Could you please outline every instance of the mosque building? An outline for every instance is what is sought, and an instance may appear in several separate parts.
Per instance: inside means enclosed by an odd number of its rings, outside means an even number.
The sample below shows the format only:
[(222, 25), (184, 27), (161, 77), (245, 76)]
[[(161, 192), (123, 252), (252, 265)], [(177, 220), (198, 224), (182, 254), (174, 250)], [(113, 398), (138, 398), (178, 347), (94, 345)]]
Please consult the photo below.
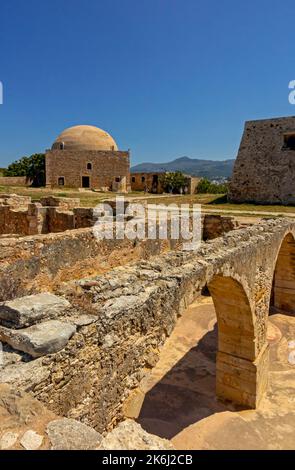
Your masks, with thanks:
[(46, 152), (46, 187), (58, 187), (87, 188), (105, 191), (112, 191), (127, 192), (130, 188), (130, 158), (129, 151), (124, 151), (118, 150), (117, 144), (110, 134), (103, 130), (97, 127), (88, 125), (78, 125), (66, 129), (59, 135), (53, 144), (51, 149)]

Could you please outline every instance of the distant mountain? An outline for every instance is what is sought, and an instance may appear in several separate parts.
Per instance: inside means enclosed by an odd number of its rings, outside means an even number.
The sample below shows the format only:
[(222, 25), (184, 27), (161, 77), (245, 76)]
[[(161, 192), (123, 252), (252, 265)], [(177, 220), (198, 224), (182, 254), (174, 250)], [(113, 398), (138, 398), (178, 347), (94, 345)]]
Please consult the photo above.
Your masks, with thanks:
[(185, 156), (166, 163), (155, 163), (149, 162), (136, 165), (131, 168), (131, 173), (140, 172), (146, 172), (146, 173), (166, 171), (181, 171), (184, 173), (194, 176), (198, 176), (207, 178), (211, 180), (214, 179), (218, 179), (224, 177), (226, 178), (231, 176), (235, 159), (231, 159), (220, 161), (214, 160), (196, 159), (190, 158)]

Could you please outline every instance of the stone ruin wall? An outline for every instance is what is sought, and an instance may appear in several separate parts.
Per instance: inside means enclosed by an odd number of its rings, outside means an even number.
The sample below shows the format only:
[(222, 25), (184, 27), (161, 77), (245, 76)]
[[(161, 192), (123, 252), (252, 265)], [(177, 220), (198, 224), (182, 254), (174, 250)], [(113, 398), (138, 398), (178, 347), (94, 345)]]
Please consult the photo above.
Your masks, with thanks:
[(174, 240), (147, 240), (137, 241), (125, 239), (121, 240), (100, 240), (96, 239), (91, 228), (86, 228), (60, 233), (18, 238), (9, 238), (0, 240), (0, 299), (5, 300), (45, 290), (56, 290), (60, 284), (69, 280), (105, 272), (116, 266), (140, 259), (145, 259), (171, 249), (177, 249), (178, 243)]
[[(92, 228), (85, 228), (61, 233), (15, 238), (0, 239), (0, 301), (45, 290), (54, 290), (58, 289), (59, 284), (73, 279), (107, 271), (116, 266), (140, 259), (147, 259), (151, 256), (156, 256), (166, 251), (178, 249), (182, 244), (182, 240), (150, 240), (146, 239), (137, 241), (127, 239), (121, 240), (98, 240), (94, 237)], [(208, 226), (204, 225), (206, 237), (211, 239), (234, 228), (233, 221), (225, 222), (220, 216), (212, 224), (212, 215), (208, 219)]]
[[(80, 200), (77, 198), (66, 198), (50, 196), (41, 198), (39, 202), (31, 203), (31, 197), (21, 196), (11, 194), (5, 195), (0, 195), (0, 235), (14, 235), (21, 236), (62, 232), (69, 230), (91, 227), (94, 225), (98, 218), (95, 214), (95, 209), (90, 207), (80, 207)], [(202, 216), (203, 237), (205, 240), (219, 236), (223, 233), (234, 228), (233, 217), (223, 217), (216, 215), (206, 215)], [(107, 200), (107, 204), (111, 206), (115, 215), (116, 210), (116, 204), (114, 200)], [(129, 204), (126, 200), (125, 207)]]
[(55, 232), (61, 232), (67, 230), (94, 225), (95, 221), (92, 208), (85, 209), (79, 207), (80, 203), (80, 199), (70, 198), (65, 198), (47, 197), (41, 198), (39, 202), (32, 203), (30, 197), (11, 195), (0, 195), (0, 235), (17, 235), (22, 236)]
[[(164, 190), (161, 183), (161, 178), (166, 173), (162, 172), (154, 172), (150, 173), (144, 172), (138, 172), (134, 173), (131, 173), (130, 177), (131, 183), (131, 191), (143, 191), (147, 190), (149, 192), (155, 192), (158, 194), (163, 194)], [(185, 186), (187, 187), (187, 194), (196, 194), (196, 189), (201, 179), (200, 177), (192, 176), (188, 175), (184, 175), (186, 182)], [(157, 176), (158, 180), (153, 189), (153, 180), (154, 176)]]
[[(188, 265), (182, 266), (183, 261), (191, 256), (180, 251), (183, 240), (96, 240), (91, 227), (75, 230), (0, 240), (0, 300), (3, 301), (41, 292), (52, 292), (69, 300), (69, 307), (64, 311), (56, 311), (55, 320), (75, 324), (75, 334), (61, 351), (38, 358), (9, 363), (0, 373), (0, 381), (11, 385), (18, 390), (29, 391), (59, 415), (77, 418), (101, 431), (112, 428), (124, 416), (124, 402), (145, 374), (156, 364), (161, 346), (172, 331), (178, 316), (187, 301), (183, 302), (183, 295), (188, 295), (186, 277)], [(210, 215), (203, 219), (203, 234), (206, 239), (211, 239), (236, 227), (231, 218)], [(74, 212), (77, 201), (48, 198), (37, 208), (45, 214), (59, 210), (69, 213)], [(8, 197), (6, 207), (18, 204), (25, 214), (31, 204), (29, 198), (25, 201), (16, 196), (14, 201)], [(81, 219), (79, 223), (89, 223), (93, 209), (83, 208), (80, 213)], [(203, 276), (193, 289), (192, 297), (199, 294), (207, 278)], [(171, 256), (164, 260), (157, 257), (171, 250)], [(5, 337), (3, 330), (0, 339)]]
[(284, 148), (284, 136), (288, 134), (295, 134), (295, 117), (287, 117), (285, 118), (271, 119), (252, 121), (246, 122), (237, 158), (235, 163), (229, 191), (229, 200), (238, 203), (249, 202), (269, 204), (295, 204), (294, 182), (295, 178), (295, 150), (292, 150)]
[[(268, 304), (276, 253), (285, 234), (294, 229), (292, 221), (277, 220), (265, 222), (260, 225), (230, 232), (222, 237), (204, 243), (198, 252), (171, 252), (156, 258), (117, 268), (105, 274), (68, 284), (62, 293), (69, 303), (67, 308), (54, 314), (59, 320), (76, 325), (76, 332), (61, 351), (22, 363), (9, 365), (0, 372), (0, 382), (8, 383), (21, 390), (29, 391), (57, 414), (78, 419), (102, 432), (111, 428), (124, 417), (124, 404), (141, 380), (157, 362), (160, 348), (171, 333), (179, 316), (200, 294), (203, 287), (211, 282), (215, 275), (234, 276), (244, 287), (252, 309), (257, 313), (257, 355), (264, 353), (263, 349), (265, 330), (264, 310)], [(258, 371), (245, 368), (247, 376), (245, 396), (252, 393), (248, 377), (259, 374), (264, 362), (264, 355)], [(228, 363), (221, 361), (219, 367), (223, 368), (228, 383)], [(229, 294), (231, 301), (236, 292), (232, 290)], [(266, 385), (263, 381), (263, 388), (259, 393), (263, 393)]]
[[(183, 241), (170, 239), (168, 234), (168, 240), (133, 240), (125, 239), (99, 240), (94, 236), (92, 227), (96, 221), (92, 208), (75, 208), (79, 200), (64, 198), (43, 198), (40, 203), (30, 203), (30, 198), (24, 200), (17, 198), (7, 198), (10, 204), (0, 206), (0, 214), (4, 214), (0, 224), (0, 233), (7, 232), (19, 235), (0, 238), (0, 301), (45, 290), (56, 290), (60, 284), (69, 280), (104, 272), (116, 266), (140, 259), (147, 259), (152, 256), (158, 255), (166, 251), (178, 249), (182, 246)], [(215, 238), (237, 227), (233, 218), (210, 215), (204, 215), (202, 221), (203, 238), (206, 240)], [(19, 210), (11, 209), (13, 205), (22, 202), (23, 206)], [(30, 236), (21, 235), (32, 232)]]

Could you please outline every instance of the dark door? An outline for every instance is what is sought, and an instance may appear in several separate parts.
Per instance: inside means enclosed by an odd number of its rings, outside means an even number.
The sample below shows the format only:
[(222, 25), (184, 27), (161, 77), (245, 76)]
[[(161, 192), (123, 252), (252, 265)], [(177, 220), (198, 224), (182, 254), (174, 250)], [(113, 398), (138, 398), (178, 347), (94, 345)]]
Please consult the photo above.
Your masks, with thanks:
[(90, 186), (90, 177), (88, 176), (82, 176), (82, 188), (89, 188)]
[(158, 175), (153, 175), (152, 184), (152, 193), (157, 193), (158, 191)]

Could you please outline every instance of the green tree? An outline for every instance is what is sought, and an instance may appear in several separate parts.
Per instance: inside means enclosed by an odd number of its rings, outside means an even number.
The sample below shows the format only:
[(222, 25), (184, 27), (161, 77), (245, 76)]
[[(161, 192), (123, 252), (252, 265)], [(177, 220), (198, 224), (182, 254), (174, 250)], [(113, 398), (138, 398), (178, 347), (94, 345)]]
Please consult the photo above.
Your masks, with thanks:
[(164, 174), (163, 175), (160, 180), (162, 186), (165, 192), (171, 192), (176, 193), (181, 191), (181, 187), (182, 189), (186, 186), (186, 181), (185, 177), (182, 172), (178, 171), (174, 172), (168, 172)]
[(41, 186), (45, 186), (45, 154), (34, 154), (29, 157), (23, 157), (9, 165), (7, 169), (4, 170), (4, 176), (26, 176), (31, 182), (31, 186), (37, 187)]
[(228, 185), (227, 183), (219, 184), (213, 183), (204, 177), (198, 184), (197, 189), (197, 193), (221, 194), (227, 194), (228, 190)]

